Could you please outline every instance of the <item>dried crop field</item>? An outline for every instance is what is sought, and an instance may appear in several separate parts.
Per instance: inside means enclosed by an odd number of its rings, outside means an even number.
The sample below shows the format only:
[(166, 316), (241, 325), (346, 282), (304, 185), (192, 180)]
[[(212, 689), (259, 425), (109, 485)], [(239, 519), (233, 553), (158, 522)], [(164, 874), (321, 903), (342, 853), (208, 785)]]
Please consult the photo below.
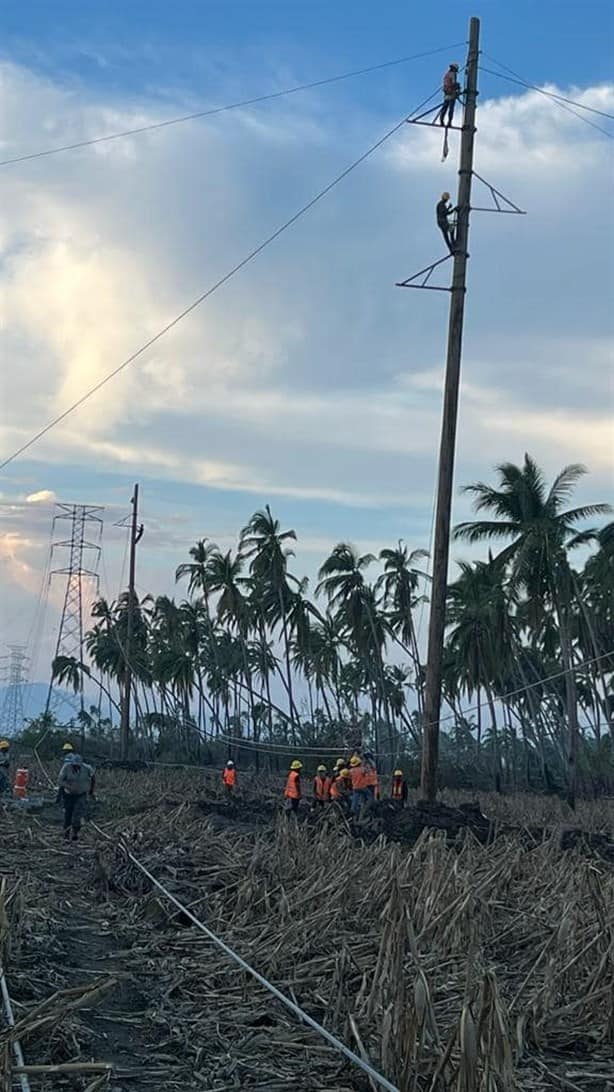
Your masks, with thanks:
[[(58, 809), (3, 817), (3, 895), (0, 925), (6, 974), (26, 1067), (62, 1067), (28, 1074), (33, 1091), (164, 1090), (354, 1092), (375, 1087), (363, 1073), (297, 1020), (219, 950), (152, 886), (117, 843), (119, 839), (182, 903), (268, 979), (404, 1092), (533, 1092), (539, 1090), (606, 1092), (614, 1087), (614, 867), (607, 838), (614, 827), (614, 802), (581, 805), (573, 824), (595, 835), (591, 846), (586, 838), (563, 839), (564, 808), (552, 799), (484, 798), (480, 804), (493, 823), (486, 839), (478, 826), (448, 823), (453, 811), (443, 812), (445, 830), (422, 829), (407, 811), (407, 836), (388, 841), (386, 814), (356, 831), (334, 813), (296, 823), (278, 812), (276, 783), (243, 781), (242, 798), (230, 807), (221, 799), (217, 777), (199, 770), (101, 773), (96, 821), (110, 841), (89, 825), (76, 852), (61, 843)], [(11, 1044), (6, 1033), (3, 1042), (4, 1088), (18, 1088)]]

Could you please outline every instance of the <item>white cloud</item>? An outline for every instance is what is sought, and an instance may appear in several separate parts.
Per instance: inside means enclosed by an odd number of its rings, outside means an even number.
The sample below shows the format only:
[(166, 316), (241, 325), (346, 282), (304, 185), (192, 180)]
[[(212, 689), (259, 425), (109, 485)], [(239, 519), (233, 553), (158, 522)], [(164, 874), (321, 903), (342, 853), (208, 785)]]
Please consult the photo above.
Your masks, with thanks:
[[(443, 185), (453, 190), (457, 134), (447, 164), (440, 164), (440, 133), (407, 127), (400, 139), (354, 174), (263, 254), (31, 449), (27, 458), (42, 461), (41, 481), (19, 482), (20, 462), (8, 468), (3, 482), (33, 510), (62, 498), (66, 470), (78, 469), (94, 485), (100, 472), (203, 486), (223, 494), (248, 493), (259, 504), (269, 497), (340, 507), (372, 507), (395, 523), (408, 508), (421, 535), (428, 524), (440, 418), (447, 296), (398, 290), (393, 283), (442, 254), (432, 209)], [(389, 126), (389, 121), (357, 113), (351, 126), (296, 100), (265, 115), (243, 113), (20, 165), (4, 170), (0, 231), (0, 353), (9, 363), (2, 378), (2, 447), (10, 451), (112, 370), (211, 284)], [(479, 111), (478, 171), (528, 211), (526, 217), (474, 215), (459, 431), (458, 484), (528, 450), (551, 472), (567, 461), (586, 461), (594, 473), (581, 487), (591, 499), (602, 499), (611, 482), (611, 325), (605, 288), (613, 282), (603, 224), (611, 206), (611, 144), (536, 92), (484, 102)], [(31, 147), (67, 142), (157, 119), (159, 106), (128, 107), (73, 93), (14, 66), (5, 65), (4, 156), (23, 149), (23, 133), (31, 133)], [(614, 87), (570, 90), (597, 108), (613, 109)], [(13, 537), (4, 545), (12, 566), (28, 548)], [(1, 510), (14, 535), (10, 504)], [(322, 525), (309, 540), (326, 541)], [(211, 519), (220, 523), (213, 498)]]
[(26, 503), (31, 504), (39, 504), (50, 505), (55, 503), (57, 499), (56, 493), (52, 490), (46, 489), (42, 489), (30, 494), (26, 496)]

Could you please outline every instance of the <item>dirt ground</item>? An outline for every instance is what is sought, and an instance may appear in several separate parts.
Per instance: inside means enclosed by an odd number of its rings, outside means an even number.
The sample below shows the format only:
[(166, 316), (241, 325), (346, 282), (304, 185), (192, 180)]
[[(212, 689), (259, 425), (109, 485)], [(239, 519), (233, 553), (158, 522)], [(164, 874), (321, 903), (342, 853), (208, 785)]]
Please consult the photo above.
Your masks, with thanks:
[[(2, 814), (4, 901), (4, 966), (27, 1065), (110, 1065), (113, 1070), (31, 1076), (33, 1091), (212, 1090), (370, 1092), (366, 1078), (240, 971), (147, 882), (120, 847), (127, 846), (190, 910), (303, 1008), (406, 1092), (457, 1090), (610, 1092), (614, 1087), (614, 801), (582, 804), (573, 818), (558, 801), (541, 798), (448, 798), (430, 815), (414, 806), (401, 813), (383, 802), (372, 817), (355, 827), (335, 813), (312, 815), (306, 806), (298, 824), (280, 813), (277, 783), (247, 779), (235, 804), (222, 799), (217, 776), (201, 771), (101, 771), (94, 821), (106, 837), (89, 822), (75, 847), (62, 843), (60, 810), (52, 805), (30, 814)], [(5, 1088), (18, 1087), (7, 1074), (10, 1048), (4, 1036)]]

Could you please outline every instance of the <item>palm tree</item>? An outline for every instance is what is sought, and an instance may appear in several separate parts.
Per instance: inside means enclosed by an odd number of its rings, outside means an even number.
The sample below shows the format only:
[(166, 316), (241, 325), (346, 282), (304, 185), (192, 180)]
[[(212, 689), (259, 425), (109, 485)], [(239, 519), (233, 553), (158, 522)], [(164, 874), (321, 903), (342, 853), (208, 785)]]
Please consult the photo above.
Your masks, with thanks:
[(510, 612), (510, 601), (504, 582), (505, 565), (490, 558), (488, 562), (460, 563), (460, 576), (448, 587), (446, 624), (451, 627), (447, 644), (453, 656), (459, 681), (470, 698), (475, 692), (477, 703), (478, 753), (481, 745), (481, 694), (485, 692), (490, 713), (492, 738), (494, 746), (494, 775), (496, 789), (500, 788), (501, 771), (498, 730), (495, 708), (495, 696), (515, 648), (514, 622)]
[(593, 504), (567, 509), (565, 505), (578, 481), (587, 471), (582, 465), (574, 464), (565, 467), (556, 477), (551, 487), (547, 488), (543, 473), (531, 457), (525, 453), (523, 467), (506, 462), (497, 468), (498, 489), (481, 482), (466, 486), (465, 491), (473, 495), (476, 510), (493, 514), (495, 518), (463, 522), (455, 528), (454, 537), (473, 543), (485, 540), (513, 539), (497, 557), (510, 568), (510, 590), (523, 590), (526, 594), (530, 622), (535, 636), (541, 631), (549, 608), (553, 610), (557, 621), (566, 680), (568, 731), (567, 759), (568, 769), (568, 799), (571, 806), (575, 805), (577, 768), (578, 728), (576, 690), (571, 641), (571, 616), (573, 593), (568, 551), (594, 537), (595, 531), (578, 532), (577, 524), (610, 511), (609, 504)]
[(281, 623), (286, 670), (286, 681), (292, 729), (300, 722), (294, 699), (291, 665), (290, 632), (288, 624), (288, 615), (292, 593), (289, 582), (301, 587), (300, 582), (288, 572), (288, 560), (294, 556), (294, 552), (287, 544), (296, 540), (296, 532), (292, 529), (282, 532), (280, 522), (273, 516), (270, 508), (267, 504), (264, 509), (254, 513), (242, 531), (240, 548), (242, 556), (250, 560), (250, 574), (260, 592), (264, 615), (271, 626)]
[(188, 577), (188, 595), (200, 594), (207, 604), (211, 589), (209, 567), (213, 557), (219, 554), (219, 548), (207, 538), (202, 538), (188, 550), (193, 561), (180, 564), (176, 569), (175, 578), (177, 583)]
[(324, 562), (318, 573), (319, 583), (316, 588), (316, 595), (322, 592), (326, 594), (330, 606), (335, 610), (341, 633), (350, 643), (351, 649), (360, 660), (366, 683), (370, 692), (376, 749), (378, 745), (377, 734), (377, 703), (383, 703), (390, 720), (384, 673), (383, 655), (386, 639), (386, 629), (378, 607), (375, 589), (365, 581), (364, 570), (376, 559), (370, 554), (361, 555), (348, 543), (339, 543)]
[(417, 596), (420, 579), (429, 579), (428, 574), (415, 567), (415, 563), (429, 557), (428, 551), (419, 548), (410, 552), (403, 541), (399, 540), (397, 548), (380, 550), (379, 560), (384, 562), (384, 571), (376, 583), (376, 588), (383, 588), (383, 606), (391, 611), (389, 621), (392, 633), (399, 638), (411, 657), (414, 665), (416, 688), (419, 712), (423, 712), (422, 674), (413, 618), (413, 611), (417, 603), (422, 600)]

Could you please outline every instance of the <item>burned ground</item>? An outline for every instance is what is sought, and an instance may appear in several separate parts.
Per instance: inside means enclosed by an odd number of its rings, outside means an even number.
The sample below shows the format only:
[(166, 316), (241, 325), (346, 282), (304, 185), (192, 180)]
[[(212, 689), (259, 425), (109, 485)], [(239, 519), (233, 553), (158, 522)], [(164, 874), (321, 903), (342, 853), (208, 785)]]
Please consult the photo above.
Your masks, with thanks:
[[(336, 814), (310, 816), (297, 824), (279, 812), (275, 783), (244, 784), (243, 797), (228, 807), (214, 778), (200, 771), (103, 771), (96, 821), (106, 839), (89, 824), (76, 850), (61, 843), (59, 813), (52, 805), (35, 814), (3, 816), (5, 969), (27, 1065), (109, 1063), (113, 1070), (31, 1076), (33, 1090), (203, 1090), (367, 1090), (366, 1078), (263, 991), (154, 889), (118, 845), (118, 839), (197, 916), (284, 992), (360, 1054), (361, 1043), (375, 1066), (403, 1090), (575, 1090), (606, 1092), (614, 1041), (614, 866), (608, 858), (613, 803), (583, 805), (572, 825), (557, 801), (487, 798), (477, 807), (452, 799), (429, 817), (415, 808), (400, 814), (382, 803), (371, 821), (354, 831)], [(5, 1039), (5, 1075), (11, 1053)]]

